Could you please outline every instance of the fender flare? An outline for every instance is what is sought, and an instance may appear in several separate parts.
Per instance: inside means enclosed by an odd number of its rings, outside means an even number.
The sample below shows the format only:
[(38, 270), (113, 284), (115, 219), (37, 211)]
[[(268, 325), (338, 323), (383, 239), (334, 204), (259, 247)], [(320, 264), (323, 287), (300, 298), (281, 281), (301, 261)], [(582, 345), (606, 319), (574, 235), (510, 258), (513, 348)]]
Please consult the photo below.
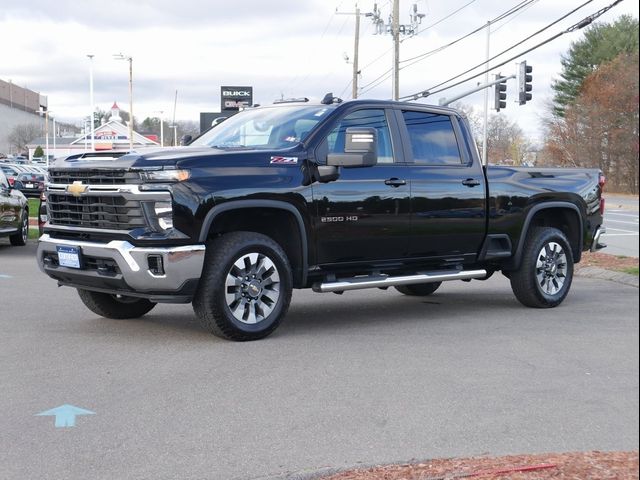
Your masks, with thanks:
[(213, 207), (207, 214), (203, 222), (199, 238), (202, 243), (206, 242), (209, 231), (217, 216), (224, 212), (249, 208), (268, 208), (284, 210), (292, 214), (296, 220), (301, 240), (301, 284), (305, 286), (306, 282), (308, 269), (308, 244), (306, 231), (303, 218), (300, 212), (292, 205), (284, 201), (261, 199), (253, 200), (241, 200), (229, 201)]
[(524, 247), (524, 243), (527, 237), (531, 222), (535, 214), (543, 210), (552, 209), (569, 209), (575, 211), (579, 222), (578, 252), (582, 251), (584, 239), (584, 232), (583, 219), (579, 208), (574, 204), (570, 202), (554, 201), (556, 202), (547, 202), (533, 206), (528, 212), (522, 227), (522, 230), (512, 262), (509, 262), (509, 270), (519, 268), (522, 258), (522, 252)]

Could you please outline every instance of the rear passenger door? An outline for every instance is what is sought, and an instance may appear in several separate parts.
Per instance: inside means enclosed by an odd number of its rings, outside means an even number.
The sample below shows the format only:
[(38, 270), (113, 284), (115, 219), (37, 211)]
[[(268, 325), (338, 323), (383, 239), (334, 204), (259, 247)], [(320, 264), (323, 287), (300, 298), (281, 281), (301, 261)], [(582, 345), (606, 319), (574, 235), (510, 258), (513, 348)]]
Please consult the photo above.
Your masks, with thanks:
[(482, 167), (470, 150), (462, 128), (457, 117), (446, 112), (398, 108), (396, 112), (405, 149), (408, 176), (411, 183), (411, 204), (412, 234), (409, 249), (409, 256), (415, 258), (427, 258), (448, 260), (452, 262), (473, 261), (480, 249), (485, 235), (486, 215), (485, 205), (486, 189)]

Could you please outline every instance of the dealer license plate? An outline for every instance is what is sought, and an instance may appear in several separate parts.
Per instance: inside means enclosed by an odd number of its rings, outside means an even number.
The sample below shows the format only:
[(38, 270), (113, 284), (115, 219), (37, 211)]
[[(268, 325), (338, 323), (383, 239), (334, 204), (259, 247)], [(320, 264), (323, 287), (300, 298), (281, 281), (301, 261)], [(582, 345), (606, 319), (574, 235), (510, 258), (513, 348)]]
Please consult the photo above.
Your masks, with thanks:
[(59, 265), (63, 267), (76, 268), (78, 269), (81, 268), (81, 254), (80, 247), (70, 246), (57, 246), (58, 260)]
[(34, 185), (31, 183), (26, 183), (25, 186), (27, 188), (34, 188)]

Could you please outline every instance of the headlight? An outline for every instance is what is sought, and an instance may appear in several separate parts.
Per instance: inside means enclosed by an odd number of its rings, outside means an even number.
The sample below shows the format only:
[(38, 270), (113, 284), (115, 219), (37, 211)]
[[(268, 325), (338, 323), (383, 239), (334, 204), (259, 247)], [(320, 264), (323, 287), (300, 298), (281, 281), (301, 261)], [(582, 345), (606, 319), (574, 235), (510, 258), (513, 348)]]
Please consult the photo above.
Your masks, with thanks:
[(141, 177), (144, 182), (177, 182), (187, 180), (190, 176), (190, 171), (185, 169), (171, 169), (169, 170), (157, 170), (145, 171), (141, 172)]

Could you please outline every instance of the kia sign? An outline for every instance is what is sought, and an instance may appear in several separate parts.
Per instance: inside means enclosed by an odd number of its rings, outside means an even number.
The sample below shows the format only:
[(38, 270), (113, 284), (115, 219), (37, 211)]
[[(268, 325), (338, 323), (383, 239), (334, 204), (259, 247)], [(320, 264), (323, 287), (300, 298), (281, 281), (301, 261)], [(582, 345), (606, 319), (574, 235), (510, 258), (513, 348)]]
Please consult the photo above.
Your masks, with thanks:
[(240, 86), (221, 86), (221, 111), (237, 111), (243, 108), (250, 107), (253, 103), (253, 91), (252, 87)]

